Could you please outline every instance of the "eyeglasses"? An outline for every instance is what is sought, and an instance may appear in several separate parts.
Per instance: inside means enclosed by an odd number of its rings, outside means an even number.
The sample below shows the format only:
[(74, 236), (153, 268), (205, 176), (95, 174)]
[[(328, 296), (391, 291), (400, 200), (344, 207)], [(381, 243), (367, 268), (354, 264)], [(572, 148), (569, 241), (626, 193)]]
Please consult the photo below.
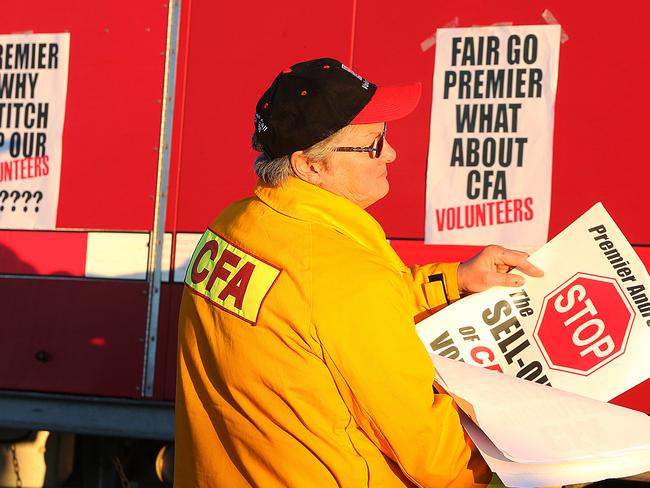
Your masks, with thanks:
[(334, 149), (335, 151), (346, 152), (365, 152), (369, 153), (370, 158), (377, 158), (381, 157), (387, 130), (387, 125), (385, 122), (382, 134), (377, 137), (370, 146), (364, 147), (338, 147)]

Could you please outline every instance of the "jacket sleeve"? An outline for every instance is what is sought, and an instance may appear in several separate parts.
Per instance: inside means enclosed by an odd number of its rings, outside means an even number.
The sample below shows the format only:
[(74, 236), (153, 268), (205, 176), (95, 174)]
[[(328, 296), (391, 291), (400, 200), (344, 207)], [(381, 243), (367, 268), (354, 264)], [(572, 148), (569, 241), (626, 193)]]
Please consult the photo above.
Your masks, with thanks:
[(458, 287), (457, 274), (458, 267), (460, 263), (436, 263), (424, 265), (415, 265), (410, 268), (410, 272), (405, 277), (412, 291), (415, 302), (415, 313), (437, 309), (459, 299), (460, 295)]
[[(434, 369), (432, 363), (414, 330), (408, 289), (399, 273), (389, 270), (376, 271), (358, 270), (348, 279), (327, 291), (327, 303), (314, 304), (315, 327), (323, 349), (324, 358), (357, 424), (382, 452), (397, 463), (403, 472), (418, 487), (463, 487), (474, 486), (474, 477), (468, 466), (471, 453), (469, 441), (465, 437), (457, 412), (450, 397), (433, 391)], [(439, 268), (419, 268), (422, 275)], [(363, 280), (354, 277), (363, 275)]]

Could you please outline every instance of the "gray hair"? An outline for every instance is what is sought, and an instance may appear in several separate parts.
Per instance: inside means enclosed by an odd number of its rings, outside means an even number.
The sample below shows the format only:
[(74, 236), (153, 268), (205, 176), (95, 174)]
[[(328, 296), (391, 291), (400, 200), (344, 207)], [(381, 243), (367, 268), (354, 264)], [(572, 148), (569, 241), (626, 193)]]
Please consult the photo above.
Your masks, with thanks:
[[(252, 149), (262, 153), (256, 157), (254, 164), (254, 169), (257, 176), (263, 181), (271, 186), (278, 186), (286, 182), (289, 176), (296, 176), (291, 165), (290, 155), (274, 158), (270, 158), (262, 152), (263, 149), (255, 131), (252, 137)], [(326, 159), (337, 148), (339, 139), (347, 132), (348, 125), (332, 134), (323, 140), (316, 143), (303, 151), (304, 156), (310, 160), (322, 162), (326, 167)]]

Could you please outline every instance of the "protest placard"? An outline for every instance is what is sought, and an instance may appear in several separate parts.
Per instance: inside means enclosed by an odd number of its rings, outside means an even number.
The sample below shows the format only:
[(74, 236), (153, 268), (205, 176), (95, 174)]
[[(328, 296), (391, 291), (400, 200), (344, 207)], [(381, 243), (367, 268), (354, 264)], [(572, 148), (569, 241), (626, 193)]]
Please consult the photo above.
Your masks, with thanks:
[(546, 242), (549, 222), (555, 97), (557, 82), (561, 27), (557, 25), (538, 26), (497, 26), (445, 29), (438, 29), (437, 34), (426, 188), (426, 208), (425, 241), (430, 244), (459, 244), (480, 245), (498, 242), (505, 245), (538, 246)]
[(62, 155), (62, 137), (66, 102), (69, 50), (69, 33), (51, 34), (30, 34), (0, 35), (0, 229), (52, 229), (56, 227)]
[(546, 273), (542, 278), (527, 277), (524, 286), (517, 288), (496, 287), (464, 298), (421, 322), (417, 327), (418, 334), (428, 350), (436, 354), (604, 401), (608, 401), (650, 377), (650, 363), (647, 359), (647, 352), (650, 347), (650, 279), (645, 267), (603, 206), (599, 202), (552, 240), (530, 256), (529, 260)]

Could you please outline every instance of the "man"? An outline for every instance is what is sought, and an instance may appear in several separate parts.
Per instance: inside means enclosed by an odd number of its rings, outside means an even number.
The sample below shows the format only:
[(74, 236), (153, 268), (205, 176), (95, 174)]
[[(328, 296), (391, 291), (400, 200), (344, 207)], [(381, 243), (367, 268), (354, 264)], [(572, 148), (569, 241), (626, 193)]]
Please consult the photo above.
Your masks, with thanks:
[(200, 240), (188, 268), (180, 316), (175, 481), (176, 488), (193, 486), (386, 487), (421, 486), (431, 487), (484, 485), (490, 476), (484, 462), (472, 453), (449, 395), (433, 392), (434, 368), (414, 330), (414, 317), (459, 298), (459, 293), (478, 291), (495, 284), (521, 286), (522, 278), (505, 273), (514, 266), (536, 277), (542, 272), (526, 261), (526, 255), (491, 245), (469, 262), (406, 267), (387, 242), (381, 227), (364, 209), (388, 193), (387, 165), (396, 159), (396, 151), (386, 140), (387, 122), (406, 116), (415, 108), (420, 96), (420, 84), (378, 88), (335, 59), (318, 59), (294, 65), (280, 73), (257, 103), (253, 146), (262, 152), (254, 165), (260, 178), (253, 197), (235, 203), (218, 216)]

